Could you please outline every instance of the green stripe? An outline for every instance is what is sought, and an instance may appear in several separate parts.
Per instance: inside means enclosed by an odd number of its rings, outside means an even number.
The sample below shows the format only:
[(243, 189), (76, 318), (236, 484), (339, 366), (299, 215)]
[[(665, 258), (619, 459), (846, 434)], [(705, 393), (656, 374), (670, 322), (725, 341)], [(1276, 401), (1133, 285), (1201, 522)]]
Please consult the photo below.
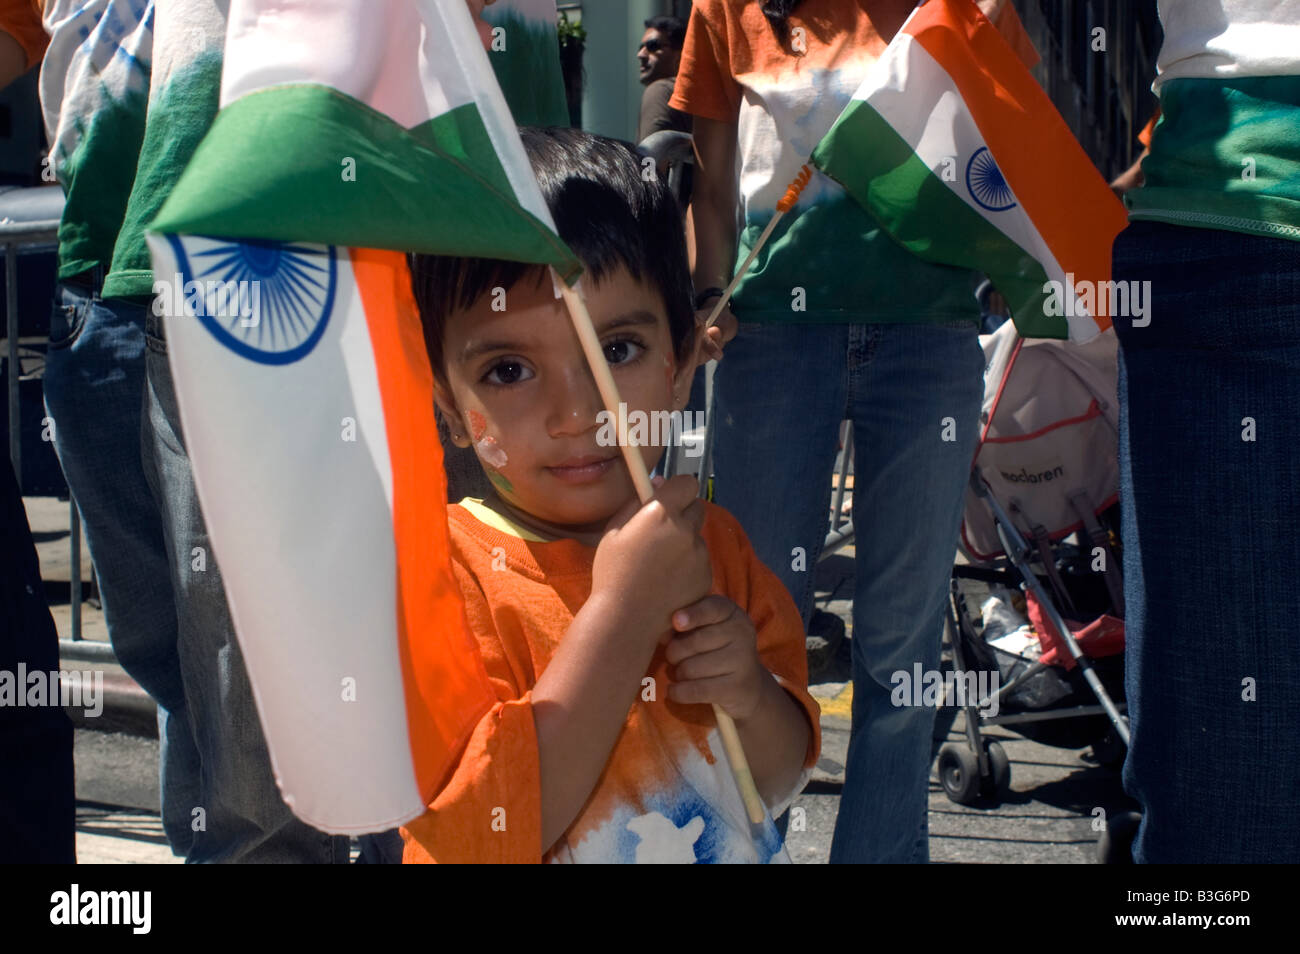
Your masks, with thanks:
[[(910, 145), (866, 101), (854, 100), (813, 153), (812, 162), (836, 181), (881, 224), (883, 229), (912, 253), (927, 261), (980, 270), (985, 273), (1008, 302), (1018, 331), (1026, 337), (1067, 338), (1069, 326), (1063, 317), (1045, 315), (1044, 283), (1049, 279), (1041, 263), (961, 199), (917, 155)], [(964, 170), (954, 169), (959, 177)]]
[[(357, 247), (502, 259), (555, 266), (567, 282), (581, 273), (581, 262), (546, 225), (518, 205), (474, 104), (459, 107), (409, 130), (366, 105), (331, 88), (307, 84), (277, 86), (241, 97), (222, 111), (150, 228), (160, 232), (271, 240), (292, 240)], [(355, 179), (346, 174), (354, 159)]]

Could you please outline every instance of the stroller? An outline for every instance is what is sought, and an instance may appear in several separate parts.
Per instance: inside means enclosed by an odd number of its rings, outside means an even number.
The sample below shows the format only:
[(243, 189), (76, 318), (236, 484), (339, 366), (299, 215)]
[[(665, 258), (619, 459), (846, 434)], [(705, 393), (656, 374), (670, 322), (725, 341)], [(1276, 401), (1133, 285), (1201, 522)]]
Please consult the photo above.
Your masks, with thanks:
[[(960, 539), (961, 556), (952, 573), (948, 624), (956, 687), (996, 687), (984, 693), (967, 690), (956, 700), (966, 713), (966, 744), (946, 743), (938, 754), (938, 776), (948, 798), (958, 804), (997, 799), (1010, 782), (1010, 761), (999, 742), (981, 737), (984, 726), (1003, 725), (1044, 744), (1076, 748), (1091, 743), (1099, 762), (1122, 764), (1129, 740), (1123, 700), (1124, 611), (1118, 527), (1118, 468), (1117, 341), (1110, 330), (1086, 344), (1020, 339), (1010, 321), (982, 339), (987, 365), (981, 436), (971, 470)], [(977, 624), (971, 601), (985, 595)]]

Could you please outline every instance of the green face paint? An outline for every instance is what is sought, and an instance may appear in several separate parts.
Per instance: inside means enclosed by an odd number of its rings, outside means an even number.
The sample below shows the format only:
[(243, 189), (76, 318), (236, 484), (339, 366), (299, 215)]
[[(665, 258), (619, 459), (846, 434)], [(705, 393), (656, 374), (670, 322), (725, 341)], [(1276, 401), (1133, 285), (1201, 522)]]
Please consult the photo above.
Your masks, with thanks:
[(509, 493), (513, 493), (513, 487), (509, 480), (498, 472), (490, 470), (486, 470), (488, 478), (498, 489)]

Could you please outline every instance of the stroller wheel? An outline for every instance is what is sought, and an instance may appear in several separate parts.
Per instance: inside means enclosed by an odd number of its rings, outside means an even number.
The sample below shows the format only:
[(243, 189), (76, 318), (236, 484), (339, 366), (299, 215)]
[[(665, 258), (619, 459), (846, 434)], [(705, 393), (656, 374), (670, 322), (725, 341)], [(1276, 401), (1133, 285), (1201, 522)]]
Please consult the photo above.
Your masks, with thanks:
[(1119, 770), (1123, 766), (1127, 753), (1127, 747), (1115, 732), (1113, 728), (1108, 728), (1103, 737), (1092, 744), (1091, 751), (1092, 755), (1100, 765), (1110, 769)]
[(985, 751), (989, 759), (990, 775), (981, 780), (981, 794), (992, 799), (996, 799), (1009, 788), (1011, 772), (1009, 758), (1000, 743), (995, 740), (985, 740)]
[(974, 753), (963, 745), (948, 743), (941, 748), (938, 760), (938, 775), (947, 797), (956, 804), (967, 805), (973, 804), (979, 798), (981, 782), (977, 759)]

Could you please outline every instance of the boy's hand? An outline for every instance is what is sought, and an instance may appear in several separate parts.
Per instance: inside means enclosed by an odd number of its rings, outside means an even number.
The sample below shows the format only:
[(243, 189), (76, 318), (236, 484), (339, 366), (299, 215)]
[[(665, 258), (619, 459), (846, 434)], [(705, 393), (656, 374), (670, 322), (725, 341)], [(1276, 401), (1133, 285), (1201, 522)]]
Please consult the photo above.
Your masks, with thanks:
[(681, 475), (666, 481), (656, 477), (657, 493), (644, 507), (634, 500), (611, 520), (598, 546), (593, 567), (592, 600), (608, 608), (648, 638), (661, 639), (672, 632), (671, 614), (681, 606), (692, 605), (708, 594), (712, 584), (712, 571), (708, 551), (699, 532), (705, 516), (702, 502), (697, 499), (698, 482), (690, 475)]
[(764, 681), (772, 679), (758, 656), (755, 629), (747, 614), (727, 597), (711, 595), (676, 612), (671, 621), (678, 634), (666, 647), (666, 659), (673, 667), (669, 698), (680, 704), (711, 703), (719, 705), (739, 723), (754, 715), (763, 697)]

